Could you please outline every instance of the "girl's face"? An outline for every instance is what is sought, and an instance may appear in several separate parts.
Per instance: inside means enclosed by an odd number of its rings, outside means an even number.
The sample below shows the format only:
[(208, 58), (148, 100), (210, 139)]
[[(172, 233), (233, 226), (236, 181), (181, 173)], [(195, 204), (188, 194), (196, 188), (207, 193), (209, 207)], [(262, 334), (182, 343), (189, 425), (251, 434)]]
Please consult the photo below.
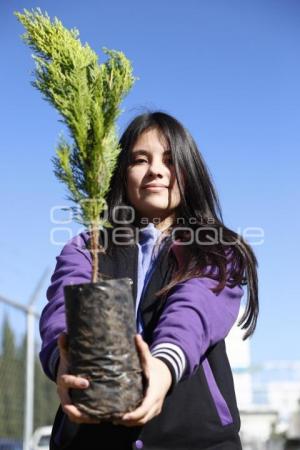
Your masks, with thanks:
[(163, 220), (174, 216), (174, 210), (180, 203), (180, 194), (175, 174), (175, 169), (172, 162), (172, 155), (170, 150), (157, 129), (153, 128), (143, 132), (136, 141), (131, 152), (130, 164), (127, 168), (127, 196), (131, 204), (141, 217), (145, 217), (149, 219), (157, 218)]

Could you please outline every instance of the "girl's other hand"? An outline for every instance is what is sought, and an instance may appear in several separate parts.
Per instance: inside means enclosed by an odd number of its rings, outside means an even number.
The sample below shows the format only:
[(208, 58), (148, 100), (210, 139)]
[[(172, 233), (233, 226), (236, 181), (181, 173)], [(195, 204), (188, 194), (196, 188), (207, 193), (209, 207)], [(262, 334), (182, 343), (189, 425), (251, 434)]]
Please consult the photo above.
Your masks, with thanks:
[(141, 335), (135, 335), (135, 342), (139, 355), (143, 371), (147, 380), (148, 384), (142, 404), (135, 410), (126, 414), (120, 419), (113, 422), (116, 425), (123, 425), (128, 427), (137, 426), (141, 426), (159, 414), (160, 414), (165, 397), (172, 383), (172, 376), (166, 364), (157, 358), (153, 357), (146, 342), (143, 339)]
[(68, 374), (69, 365), (68, 362), (68, 358), (67, 337), (66, 333), (61, 333), (58, 338), (58, 344), (60, 355), (56, 381), (57, 387), (57, 392), (64, 412), (72, 422), (81, 423), (99, 423), (99, 420), (94, 419), (82, 412), (72, 404), (69, 394), (69, 389), (84, 389), (88, 387), (89, 383), (87, 379)]

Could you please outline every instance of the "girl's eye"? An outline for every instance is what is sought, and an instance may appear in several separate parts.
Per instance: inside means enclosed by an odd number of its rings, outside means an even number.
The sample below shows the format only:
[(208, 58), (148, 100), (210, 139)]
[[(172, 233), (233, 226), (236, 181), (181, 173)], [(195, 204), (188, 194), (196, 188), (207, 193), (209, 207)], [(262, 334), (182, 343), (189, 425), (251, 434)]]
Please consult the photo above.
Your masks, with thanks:
[(164, 163), (168, 165), (172, 165), (173, 163), (173, 159), (172, 158), (169, 158), (165, 159)]
[[(147, 160), (143, 159), (139, 159), (141, 158), (134, 160), (135, 165), (136, 163), (139, 164), (145, 162), (147, 162)], [(166, 161), (167, 164), (173, 164), (173, 162), (172, 158), (168, 158)]]

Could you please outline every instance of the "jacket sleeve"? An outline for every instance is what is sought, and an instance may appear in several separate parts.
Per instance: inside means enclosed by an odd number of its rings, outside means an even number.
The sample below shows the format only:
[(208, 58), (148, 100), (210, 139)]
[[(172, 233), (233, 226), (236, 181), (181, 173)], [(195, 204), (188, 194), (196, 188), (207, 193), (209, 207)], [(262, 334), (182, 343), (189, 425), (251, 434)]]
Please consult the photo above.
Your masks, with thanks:
[(81, 233), (70, 240), (63, 248), (60, 254), (56, 259), (57, 261), (55, 269), (51, 279), (51, 283), (47, 290), (46, 294), (48, 302), (42, 312), (39, 324), (42, 343), (40, 354), (40, 360), (44, 371), (50, 379), (55, 380), (59, 354), (57, 344), (57, 339), (60, 333), (66, 331), (64, 296), (64, 286), (74, 284), (87, 283), (91, 281), (92, 271), (91, 253), (85, 248), (88, 240), (88, 233)]
[[(152, 355), (164, 360), (170, 369), (176, 383), (182, 377), (190, 377), (196, 370), (200, 363), (200, 359), (204, 355), (208, 348), (226, 337), (236, 320), (239, 312), (240, 302), (244, 292), (240, 284), (232, 288), (226, 285), (219, 294), (213, 293), (210, 289), (217, 286), (218, 281), (205, 277), (201, 278), (196, 277), (177, 284), (167, 298), (164, 308), (153, 334), (150, 350)], [(180, 350), (184, 357), (180, 358)], [(180, 367), (184, 369), (179, 371)]]

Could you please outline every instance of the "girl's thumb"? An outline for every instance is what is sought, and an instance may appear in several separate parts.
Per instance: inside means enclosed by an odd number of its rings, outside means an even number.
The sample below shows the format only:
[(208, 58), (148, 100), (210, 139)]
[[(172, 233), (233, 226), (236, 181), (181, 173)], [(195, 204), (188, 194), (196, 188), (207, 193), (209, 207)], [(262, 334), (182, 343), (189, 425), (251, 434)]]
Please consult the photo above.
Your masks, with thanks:
[(135, 337), (135, 341), (137, 348), (141, 351), (144, 356), (148, 356), (149, 353), (150, 355), (150, 351), (147, 343), (145, 342), (140, 334), (137, 334)]

